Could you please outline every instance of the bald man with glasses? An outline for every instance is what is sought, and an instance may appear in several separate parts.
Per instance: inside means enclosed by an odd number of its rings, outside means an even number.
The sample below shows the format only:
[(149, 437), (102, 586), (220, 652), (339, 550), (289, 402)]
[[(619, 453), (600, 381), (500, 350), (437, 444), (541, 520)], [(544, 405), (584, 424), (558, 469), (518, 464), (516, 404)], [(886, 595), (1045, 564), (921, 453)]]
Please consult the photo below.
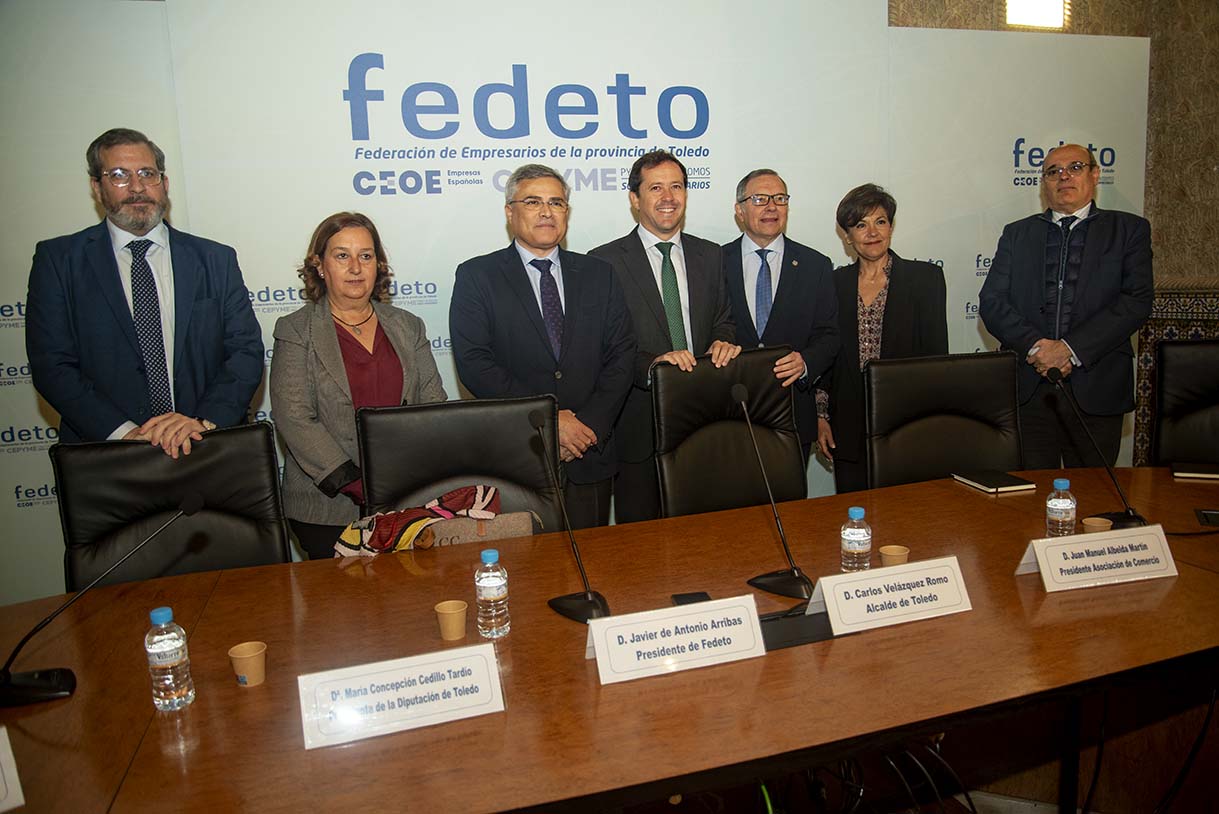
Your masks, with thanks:
[[(1132, 336), (1150, 315), (1154, 293), (1150, 225), (1146, 219), (1130, 213), (1100, 209), (1094, 200), (1101, 172), (1089, 149), (1077, 144), (1065, 144), (1051, 150), (1044, 159), (1042, 185), (1048, 210), (1005, 226), (980, 297), (980, 314), (987, 330), (1007, 349), (1015, 350), (1023, 361), (1019, 376), (1020, 419), (1025, 468), (1036, 469), (1101, 465), (1084, 428), (1094, 436), (1106, 462), (1116, 463), (1124, 414), (1134, 409)], [(1075, 397), (1085, 418), (1083, 427), (1047, 376), (1056, 369)]]

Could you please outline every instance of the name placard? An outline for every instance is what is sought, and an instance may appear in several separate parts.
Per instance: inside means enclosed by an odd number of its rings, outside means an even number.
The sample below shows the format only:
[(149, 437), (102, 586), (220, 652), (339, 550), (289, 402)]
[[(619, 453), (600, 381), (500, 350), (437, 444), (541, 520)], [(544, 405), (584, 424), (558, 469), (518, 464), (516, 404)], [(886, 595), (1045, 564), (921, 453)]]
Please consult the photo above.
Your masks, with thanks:
[(1158, 525), (1032, 540), (1016, 570), (1016, 575), (1040, 572), (1045, 590), (1050, 592), (1174, 576), (1178, 573), (1162, 527)]
[(593, 619), (588, 622), (601, 683), (608, 684), (766, 655), (754, 596), (744, 596), (696, 603), (651, 611)]
[(333, 745), (500, 711), (505, 709), (494, 647), (490, 643), (299, 676), (298, 681), (305, 749)]
[(805, 614), (826, 612), (835, 635), (968, 611), (972, 609), (957, 557), (948, 557), (823, 577), (818, 580)]

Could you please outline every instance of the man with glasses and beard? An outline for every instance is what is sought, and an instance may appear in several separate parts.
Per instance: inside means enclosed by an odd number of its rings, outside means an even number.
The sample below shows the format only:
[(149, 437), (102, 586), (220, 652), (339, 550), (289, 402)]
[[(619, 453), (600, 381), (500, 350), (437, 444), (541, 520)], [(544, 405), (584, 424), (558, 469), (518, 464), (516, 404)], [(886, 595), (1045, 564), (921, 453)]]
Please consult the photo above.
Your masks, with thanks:
[[(980, 315), (988, 331), (1023, 360), (1019, 375), (1020, 421), (1025, 469), (1042, 469), (1102, 465), (1085, 433), (1087, 427), (1109, 465), (1117, 461), (1124, 413), (1134, 410), (1133, 357), (1130, 338), (1150, 315), (1153, 297), (1151, 236), (1148, 220), (1130, 213), (1099, 209), (1094, 199), (1101, 171), (1089, 149), (1077, 144), (1063, 144), (1050, 151), (1043, 162), (1043, 190), (1049, 209), (1006, 226), (980, 296)], [(1056, 368), (1078, 402), (1086, 425), (1082, 425), (1047, 376)]]
[(105, 221), (78, 233), (40, 242), (35, 249), (26, 304), (26, 344), (34, 387), (61, 416), (59, 436), (62, 441), (138, 440), (150, 442), (172, 457), (187, 453), (206, 429), (242, 423), (263, 371), (263, 342), (233, 248), (175, 230), (163, 220), (169, 205), (164, 153), (141, 132), (117, 127), (102, 134), (86, 150), (87, 163), (94, 200), (107, 212)]

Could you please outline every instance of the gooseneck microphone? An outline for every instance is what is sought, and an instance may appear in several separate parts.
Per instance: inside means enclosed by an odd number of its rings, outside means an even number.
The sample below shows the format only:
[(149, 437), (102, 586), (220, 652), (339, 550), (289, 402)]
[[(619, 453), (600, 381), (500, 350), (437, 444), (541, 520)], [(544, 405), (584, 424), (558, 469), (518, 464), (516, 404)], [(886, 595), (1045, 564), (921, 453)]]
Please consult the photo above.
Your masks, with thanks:
[(748, 398), (748, 391), (744, 384), (738, 383), (731, 388), (731, 397), (743, 410), (749, 434), (753, 445), (783, 549), (790, 569), (761, 574), (748, 580), (748, 584), (771, 593), (801, 599), (809, 599), (812, 595), (813, 587), (809, 579), (795, 564), (777, 508), (764, 464), (752, 425), (747, 404)]
[(76, 688), (76, 677), (69, 668), (57, 668), (16, 673), (11, 673), (10, 668), (25, 644), (59, 615), (181, 517), (195, 514), (204, 506), (201, 494), (190, 492), (180, 502), (178, 512), (87, 585), (35, 626), (16, 646), (0, 671), (0, 707), (9, 707), (42, 702), (70, 696)]
[(542, 445), (545, 467), (558, 497), (563, 520), (577, 567), (583, 583), (584, 591), (556, 597), (548, 600), (548, 605), (559, 614), (582, 623), (587, 623), (589, 619), (611, 616), (607, 601), (601, 594), (592, 590), (589, 581), (567, 513), (563, 491), (559, 483), (555, 462), (543, 431), (547, 423), (545, 413), (535, 409), (528, 416), (531, 425), (537, 432)]
[(1095, 452), (1103, 464), (1125, 507), (1125, 512), (1109, 512), (1090, 515), (1111, 520), (1113, 529), (1147, 526), (1147, 520), (1134, 510), (1121, 487), (1112, 468), (1101, 451), (1094, 437), (1084, 421), (1082, 413), (1071, 391), (1064, 386), (1062, 371), (1054, 366), (1046, 371), (1046, 378), (1063, 394), (1084, 430)]

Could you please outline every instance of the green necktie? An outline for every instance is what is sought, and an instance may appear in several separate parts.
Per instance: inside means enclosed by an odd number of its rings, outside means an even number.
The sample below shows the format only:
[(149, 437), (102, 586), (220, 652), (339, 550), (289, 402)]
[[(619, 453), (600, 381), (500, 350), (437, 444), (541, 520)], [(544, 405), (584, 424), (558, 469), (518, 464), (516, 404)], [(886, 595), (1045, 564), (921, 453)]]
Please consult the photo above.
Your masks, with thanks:
[(672, 346), (674, 350), (686, 350), (687, 346), (679, 292), (675, 268), (670, 256), (673, 243), (669, 242), (659, 242), (655, 245), (661, 252), (663, 257), (661, 269), (662, 287), (662, 297), (666, 314)]

